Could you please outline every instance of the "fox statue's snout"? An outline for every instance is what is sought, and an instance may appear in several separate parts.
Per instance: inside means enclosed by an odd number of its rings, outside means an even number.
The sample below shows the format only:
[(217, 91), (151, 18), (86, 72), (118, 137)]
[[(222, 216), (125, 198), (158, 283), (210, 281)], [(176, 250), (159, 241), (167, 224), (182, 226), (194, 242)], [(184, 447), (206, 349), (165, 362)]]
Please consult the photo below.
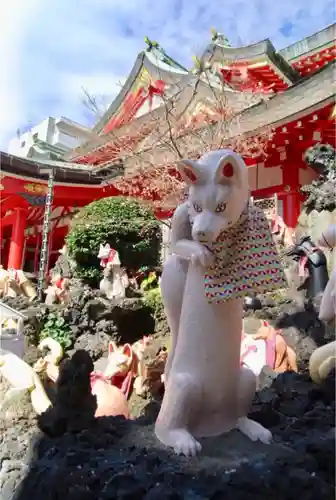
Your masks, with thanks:
[(210, 213), (204, 213), (200, 215), (196, 215), (193, 220), (192, 239), (204, 244), (209, 243), (215, 242), (221, 233), (227, 229), (228, 225), (224, 218), (214, 213), (208, 212)]

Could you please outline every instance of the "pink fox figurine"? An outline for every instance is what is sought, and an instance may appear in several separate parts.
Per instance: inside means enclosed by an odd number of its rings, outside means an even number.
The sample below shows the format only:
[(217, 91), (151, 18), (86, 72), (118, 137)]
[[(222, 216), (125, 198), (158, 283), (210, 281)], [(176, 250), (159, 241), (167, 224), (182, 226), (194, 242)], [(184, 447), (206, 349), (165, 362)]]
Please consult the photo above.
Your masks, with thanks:
[(275, 329), (266, 320), (260, 320), (260, 327), (255, 335), (248, 335), (242, 332), (241, 357), (241, 364), (251, 369), (257, 377), (259, 376), (263, 367), (268, 366), (278, 373), (289, 371), (298, 371), (295, 351), (288, 345), (280, 330)]
[(164, 444), (171, 447), (179, 454), (194, 455), (202, 448), (197, 438), (219, 435), (236, 428), (253, 440), (268, 443), (272, 440), (271, 433), (261, 425), (247, 418), (256, 387), (256, 376), (252, 371), (240, 365), (240, 352), (243, 309), (243, 297), (250, 291), (262, 293), (286, 286), (280, 260), (271, 236), (267, 220), (263, 212), (250, 204), (247, 169), (242, 157), (230, 150), (219, 150), (205, 154), (199, 161), (184, 160), (178, 166), (180, 174), (189, 187), (188, 199), (176, 209), (172, 223), (171, 254), (166, 261), (161, 281), (161, 289), (165, 309), (172, 336), (172, 342), (164, 375), (165, 393), (155, 427), (156, 436)]

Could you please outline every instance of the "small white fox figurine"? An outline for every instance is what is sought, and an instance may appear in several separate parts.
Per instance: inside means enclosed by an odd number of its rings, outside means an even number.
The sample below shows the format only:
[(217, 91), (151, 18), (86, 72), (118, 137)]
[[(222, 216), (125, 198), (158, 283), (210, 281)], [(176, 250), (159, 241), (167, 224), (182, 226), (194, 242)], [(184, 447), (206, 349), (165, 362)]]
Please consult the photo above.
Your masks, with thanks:
[(122, 269), (119, 254), (115, 249), (111, 248), (109, 244), (103, 245), (101, 243), (97, 258), (98, 257), (103, 268), (103, 278), (100, 283), (100, 289), (106, 296), (109, 299), (119, 298), (120, 299), (125, 298), (126, 294), (126, 289), (129, 284), (125, 269)]

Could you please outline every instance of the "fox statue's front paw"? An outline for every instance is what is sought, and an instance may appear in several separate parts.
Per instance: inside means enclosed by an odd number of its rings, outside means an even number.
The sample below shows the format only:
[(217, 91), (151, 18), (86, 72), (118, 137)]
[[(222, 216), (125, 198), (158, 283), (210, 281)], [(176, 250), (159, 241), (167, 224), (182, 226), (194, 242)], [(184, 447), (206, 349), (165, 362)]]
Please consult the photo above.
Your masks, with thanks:
[(166, 445), (173, 448), (175, 453), (179, 455), (194, 456), (201, 451), (202, 447), (200, 443), (185, 429), (177, 429), (161, 431), (158, 429), (156, 429), (156, 433), (161, 442)]
[(253, 441), (260, 441), (266, 444), (270, 444), (273, 438), (271, 432), (260, 424), (246, 417), (244, 417), (239, 419), (237, 425), (237, 429)]
[(191, 254), (191, 260), (192, 264), (200, 264), (204, 267), (208, 267), (213, 265), (215, 261), (215, 255), (208, 249), (204, 246), (200, 244), (196, 243), (194, 243), (194, 247)]

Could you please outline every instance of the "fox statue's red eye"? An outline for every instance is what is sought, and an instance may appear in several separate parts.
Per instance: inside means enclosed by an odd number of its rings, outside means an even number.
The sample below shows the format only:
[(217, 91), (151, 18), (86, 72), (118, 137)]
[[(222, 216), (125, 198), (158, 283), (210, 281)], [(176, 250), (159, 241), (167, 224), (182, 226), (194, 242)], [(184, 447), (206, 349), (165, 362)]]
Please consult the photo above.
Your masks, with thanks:
[(218, 204), (215, 211), (217, 213), (221, 213), (225, 211), (226, 209), (226, 203), (222, 202), (223, 203)]
[(199, 204), (195, 203), (193, 205), (194, 210), (199, 213), (202, 212), (202, 208)]

